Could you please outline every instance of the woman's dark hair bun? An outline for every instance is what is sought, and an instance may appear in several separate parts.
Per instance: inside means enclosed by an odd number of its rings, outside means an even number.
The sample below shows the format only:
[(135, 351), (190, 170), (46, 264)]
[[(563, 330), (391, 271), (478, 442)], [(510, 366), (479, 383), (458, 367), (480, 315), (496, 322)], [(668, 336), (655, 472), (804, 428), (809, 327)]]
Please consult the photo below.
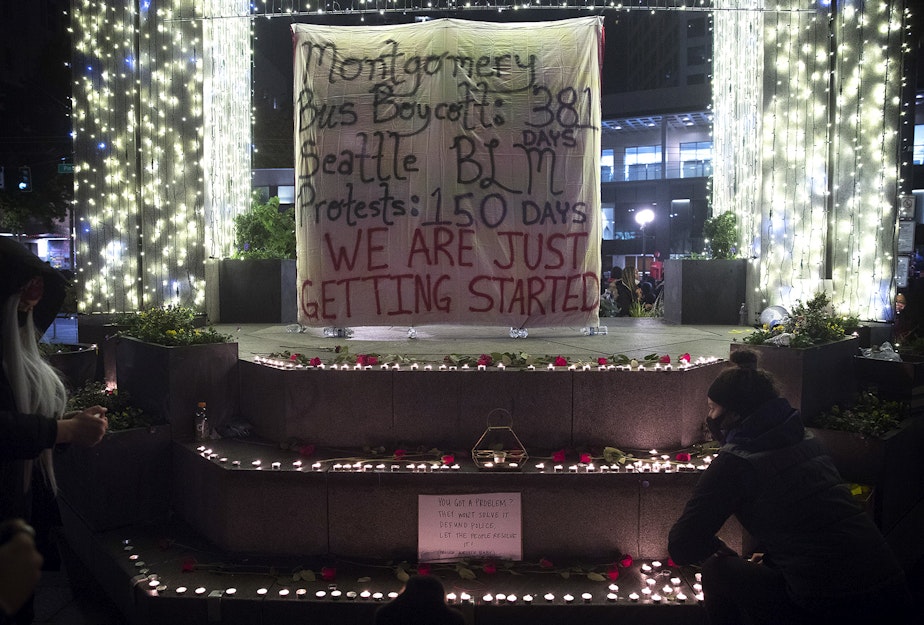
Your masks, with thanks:
[(758, 358), (756, 353), (750, 350), (736, 350), (730, 354), (730, 361), (742, 369), (757, 369)]

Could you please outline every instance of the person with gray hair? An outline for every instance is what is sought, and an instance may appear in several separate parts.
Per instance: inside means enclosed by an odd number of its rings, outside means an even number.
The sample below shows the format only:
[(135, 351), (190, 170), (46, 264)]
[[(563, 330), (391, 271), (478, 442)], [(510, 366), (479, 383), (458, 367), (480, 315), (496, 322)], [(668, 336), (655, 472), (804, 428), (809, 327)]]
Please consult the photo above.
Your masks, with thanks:
[[(732, 365), (719, 374), (708, 390), (706, 425), (722, 447), (702, 475), (682, 514), (669, 532), (669, 554), (678, 565), (701, 564), (705, 609), (711, 624), (772, 623), (801, 624), (906, 622), (911, 601), (903, 570), (874, 522), (856, 502), (821, 444), (804, 429), (799, 412), (780, 396), (771, 374), (757, 367), (757, 355), (742, 349), (731, 354)], [(743, 559), (716, 535), (730, 516), (734, 516), (755, 542), (753, 554)]]
[[(38, 348), (39, 339), (55, 317), (64, 299), (66, 282), (63, 276), (10, 237), (0, 237), (0, 519), (20, 518), (31, 521), (34, 472), (49, 485), (51, 492), (57, 492), (52, 460), (52, 450), (55, 445), (70, 443), (88, 447), (97, 444), (105, 434), (108, 424), (105, 407), (95, 406), (76, 412), (65, 412), (68, 398), (64, 383), (51, 365), (43, 359)], [(27, 623), (32, 621), (31, 601), (10, 622)]]

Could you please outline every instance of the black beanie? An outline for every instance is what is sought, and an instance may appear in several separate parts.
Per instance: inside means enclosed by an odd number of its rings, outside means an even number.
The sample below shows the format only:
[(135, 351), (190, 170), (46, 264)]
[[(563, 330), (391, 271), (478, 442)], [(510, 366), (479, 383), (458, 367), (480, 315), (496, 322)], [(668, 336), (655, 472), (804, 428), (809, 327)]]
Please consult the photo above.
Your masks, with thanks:
[(761, 405), (780, 396), (771, 376), (766, 372), (757, 368), (757, 354), (748, 350), (739, 350), (731, 353), (730, 360), (736, 366), (730, 367), (719, 374), (708, 390), (707, 395), (715, 403), (743, 417), (750, 415)]

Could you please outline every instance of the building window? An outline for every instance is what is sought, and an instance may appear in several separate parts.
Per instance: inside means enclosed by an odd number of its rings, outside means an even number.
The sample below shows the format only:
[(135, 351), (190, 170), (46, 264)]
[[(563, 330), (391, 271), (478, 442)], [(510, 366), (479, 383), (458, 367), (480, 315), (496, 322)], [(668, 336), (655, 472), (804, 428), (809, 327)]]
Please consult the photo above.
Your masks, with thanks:
[(681, 178), (704, 177), (712, 176), (712, 159), (713, 141), (702, 141), (696, 142), (680, 143)]
[(601, 182), (609, 182), (613, 181), (613, 175), (615, 163), (615, 155), (613, 149), (603, 149), (601, 157)]
[(920, 124), (914, 126), (913, 157), (913, 165), (924, 165), (924, 124)]
[(628, 147), (625, 150), (625, 166), (624, 177), (625, 181), (662, 179), (662, 150), (660, 145)]

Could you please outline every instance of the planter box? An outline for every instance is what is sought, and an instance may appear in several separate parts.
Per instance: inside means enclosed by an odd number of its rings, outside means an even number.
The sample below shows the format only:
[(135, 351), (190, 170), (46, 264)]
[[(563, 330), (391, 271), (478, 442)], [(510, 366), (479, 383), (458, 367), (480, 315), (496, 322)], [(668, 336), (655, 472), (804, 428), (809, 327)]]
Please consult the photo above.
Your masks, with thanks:
[(746, 301), (747, 259), (726, 260), (666, 260), (665, 265), (664, 292), (664, 318), (669, 322), (678, 324), (723, 325), (738, 325), (741, 304)]
[(924, 501), (924, 458), (920, 452), (924, 447), (924, 416), (907, 418), (895, 429), (878, 438), (868, 438), (855, 433), (813, 428), (808, 428), (825, 446), (842, 476), (848, 481), (874, 486), (874, 517), (885, 534), (898, 525), (917, 503)]
[(237, 375), (238, 343), (223, 343), (170, 347), (147, 343), (128, 337), (119, 337), (116, 341), (118, 388), (128, 393), (133, 404), (147, 412), (163, 416), (172, 426), (173, 437), (177, 440), (193, 440), (195, 436), (194, 415), (198, 402), (207, 401), (210, 424), (213, 428), (237, 415), (238, 399), (238, 380)]
[(772, 373), (775, 378), (781, 394), (796, 408), (802, 412), (803, 420), (809, 422), (814, 416), (836, 404), (849, 402), (853, 397), (856, 387), (853, 368), (854, 356), (858, 349), (858, 338), (850, 337), (836, 342), (800, 349), (767, 345), (730, 344), (730, 353), (745, 348), (758, 354), (758, 366)]
[(902, 361), (890, 361), (860, 356), (856, 356), (853, 361), (858, 385), (862, 389), (873, 388), (881, 398), (886, 400), (901, 401), (910, 403), (912, 412), (918, 412), (924, 409), (924, 358), (909, 356), (902, 356)]
[(56, 451), (54, 461), (59, 494), (93, 531), (102, 531), (136, 523), (148, 523), (167, 518), (169, 511), (171, 478), (171, 434), (169, 425), (109, 432), (99, 444), (89, 449), (71, 445)]
[(211, 323), (295, 323), (298, 316), (296, 259), (223, 259), (206, 261), (206, 311)]
[(46, 359), (60, 374), (68, 389), (72, 391), (81, 388), (87, 383), (95, 379), (97, 371), (98, 349), (96, 345), (87, 344), (66, 345), (62, 350), (47, 355)]

